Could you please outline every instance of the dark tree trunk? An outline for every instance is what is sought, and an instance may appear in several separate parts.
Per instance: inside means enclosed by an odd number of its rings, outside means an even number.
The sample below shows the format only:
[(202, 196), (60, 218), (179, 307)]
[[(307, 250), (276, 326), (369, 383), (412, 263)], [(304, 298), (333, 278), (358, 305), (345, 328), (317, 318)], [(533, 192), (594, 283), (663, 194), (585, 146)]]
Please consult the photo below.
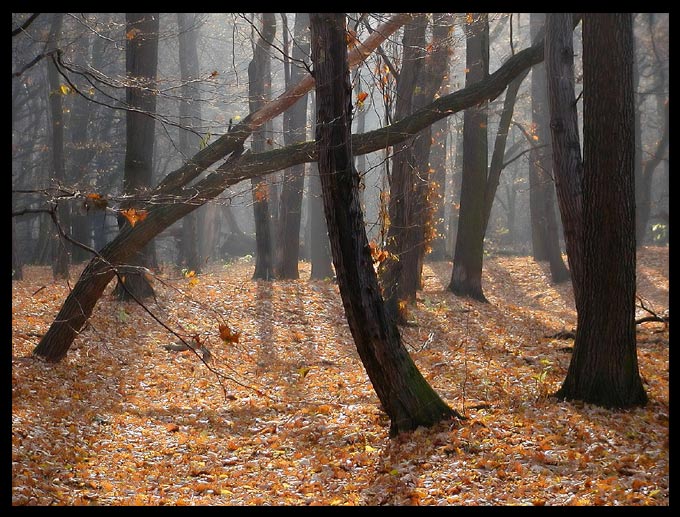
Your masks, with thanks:
[(458, 416), (437, 394), (422, 376), (401, 342), (397, 326), (386, 317), (368, 243), (358, 194), (359, 178), (354, 168), (351, 149), (351, 94), (345, 36), (345, 18), (343, 14), (311, 13), (312, 50), (317, 96), (317, 143), (325, 213), (328, 225), (334, 262), (346, 316), (359, 354), (382, 405), (391, 420), (390, 436), (422, 426), (430, 426), (444, 419)]
[[(539, 147), (539, 145), (548, 144), (550, 140), (549, 119), (545, 65), (541, 63), (532, 67), (531, 93), (532, 107), (533, 144), (539, 144), (531, 151), (529, 160), (530, 194), (530, 206), (533, 252), (534, 260), (545, 260), (549, 262), (552, 281), (557, 283), (569, 280), (569, 272), (562, 259), (559, 241), (558, 228), (555, 209), (555, 190), (552, 169), (552, 159), (550, 147)], [(533, 40), (543, 28), (545, 23), (545, 13), (531, 13), (531, 36)]]
[[(399, 323), (406, 323), (405, 312), (399, 309), (400, 305), (412, 301), (415, 297), (415, 292), (419, 278), (413, 278), (416, 258), (415, 249), (409, 249), (408, 244), (416, 241), (411, 235), (417, 231), (412, 225), (416, 203), (416, 173), (418, 162), (416, 147), (421, 147), (418, 141), (424, 137), (425, 129), (419, 135), (415, 135), (394, 148), (389, 201), (389, 227), (387, 237), (388, 258), (379, 266), (387, 313)], [(423, 69), (424, 55), (426, 44), (425, 33), (427, 25), (427, 15), (419, 14), (404, 28), (402, 66), (398, 76), (394, 120), (398, 121), (412, 113), (415, 87)]]
[(310, 225), (310, 243), (311, 279), (320, 279), (333, 278), (334, 274), (332, 266), (332, 258), (325, 217), (323, 211), (323, 203), (321, 185), (318, 169), (318, 164), (312, 162), (310, 165), (308, 179), (309, 183), (308, 202), (308, 206)]
[[(52, 171), (51, 180), (56, 184), (63, 184), (65, 180), (64, 153), (63, 94), (60, 88), (61, 84), (56, 66), (52, 60), (47, 60), (48, 74), (51, 128)], [(52, 271), (54, 279), (69, 279), (69, 255), (65, 243), (59, 237), (58, 231), (55, 227), (52, 232)], [(56, 48), (62, 25), (63, 13), (54, 13), (49, 36), (50, 44)], [(68, 204), (61, 204), (57, 206), (58, 221), (65, 232), (70, 232), (70, 212)]]
[[(277, 271), (277, 278), (295, 279), (299, 278), (298, 266), (300, 242), (300, 228), (304, 180), (305, 164), (299, 164), (285, 171), (283, 178), (280, 200), (278, 247), (281, 251)], [(309, 13), (296, 13), (294, 32), (295, 43), (292, 50), (293, 63), (290, 69), (290, 83), (286, 84), (287, 88), (301, 80), (308, 73), (299, 63), (309, 57)], [(305, 94), (290, 108), (284, 114), (283, 126), (285, 146), (304, 141), (306, 137), (307, 107), (308, 96)]]
[[(36, 356), (49, 361), (58, 361), (65, 356), (77, 333), (91, 314), (103, 290), (114, 275), (108, 264), (118, 266), (161, 232), (203, 203), (217, 196), (227, 188), (241, 181), (286, 168), (294, 164), (316, 160), (317, 154), (314, 142), (295, 145), (291, 148), (276, 150), (256, 155), (241, 155), (245, 139), (268, 118), (279, 114), (295, 101), (293, 93), (303, 91), (313, 83), (311, 79), (300, 84), (256, 113), (250, 115), (230, 131), (194, 155), (184, 165), (167, 175), (153, 192), (154, 202), (149, 208), (148, 216), (133, 228), (126, 226), (116, 238), (101, 249), (101, 255), (90, 262), (66, 299), (53, 323), (34, 351)], [(543, 40), (511, 58), (484, 82), (440, 98), (411, 116), (388, 127), (352, 137), (352, 146), (359, 153), (369, 153), (400, 142), (438, 120), (483, 101), (497, 97), (517, 74), (543, 59)], [(368, 52), (397, 29), (409, 15), (400, 13), (389, 20), (373, 33), (379, 36), (365, 41), (362, 52)], [(216, 161), (228, 155), (228, 159), (211, 174), (187, 190), (182, 188)], [(353, 51), (354, 63), (360, 62), (364, 54)], [(188, 204), (192, 198), (197, 204)], [(167, 195), (170, 200), (163, 202)]]
[(569, 266), (577, 311), (580, 310), (580, 291), (582, 283), (583, 253), (583, 225), (582, 221), (583, 199), (583, 166), (578, 127), (578, 118), (574, 82), (574, 62), (573, 39), (570, 14), (547, 14), (545, 47), (548, 94), (550, 109), (550, 121), (554, 176), (558, 202), (564, 233)]
[[(182, 126), (179, 130), (179, 150), (187, 158), (199, 150), (201, 138), (199, 133), (201, 121), (200, 91), (193, 82), (199, 79), (199, 65), (197, 48), (198, 30), (194, 25), (195, 21), (195, 13), (177, 13), (179, 48), (179, 64), (182, 83), (179, 110), (179, 121)], [(199, 236), (202, 228), (199, 224), (201, 210), (197, 210), (188, 214), (182, 221), (182, 235), (180, 249), (180, 262), (188, 269), (200, 273), (203, 263), (201, 255)]]
[[(268, 49), (275, 35), (276, 21), (273, 13), (262, 13), (262, 27), (260, 35), (255, 44), (253, 57), (248, 68), (249, 86), (249, 102), (250, 112), (254, 113), (268, 102), (271, 89), (271, 67)], [(270, 197), (270, 189), (265, 177), (251, 179), (254, 215), (256, 231), (256, 264), (253, 279), (271, 280), (274, 276), (272, 250), (270, 211), (269, 205)], [(262, 129), (254, 132), (251, 148), (254, 153), (263, 152), (266, 147), (266, 134)]]
[(635, 308), (635, 274), (636, 262), (635, 239), (634, 140), (634, 105), (632, 71), (633, 57), (632, 14), (585, 14), (583, 22), (584, 128), (583, 200), (582, 207), (583, 263), (575, 344), (567, 376), (556, 397), (570, 400), (577, 400), (613, 408), (622, 408), (646, 404), (647, 399), (639, 374), (636, 350)]
[[(487, 180), (488, 160), (487, 126), (488, 118), (488, 103), (484, 102), (478, 106), (466, 109), (464, 116), (463, 157), (463, 168), (458, 229), (452, 274), (449, 289), (456, 295), (469, 297), (484, 302), (488, 302), (483, 293), (481, 280), (483, 259), (484, 221), (484, 195)], [(489, 64), (489, 38), (488, 15), (484, 13), (472, 14), (473, 20), (467, 26), (466, 66), (468, 71), (466, 75), (466, 86), (482, 81), (488, 76)]]
[[(126, 88), (126, 98), (128, 105), (138, 111), (126, 111), (126, 147), (123, 192), (129, 195), (144, 195), (151, 188), (153, 151), (155, 138), (154, 132), (155, 124), (153, 116), (156, 110), (156, 96), (153, 91), (155, 85), (158, 60), (159, 13), (126, 13), (126, 65), (127, 79), (132, 82)], [(144, 273), (144, 269), (150, 265), (153, 243), (149, 243), (146, 247), (135, 253), (124, 269), (124, 274), (121, 278), (125, 287), (117, 284), (115, 292), (118, 299), (127, 300), (132, 298), (131, 294), (140, 300), (153, 296), (154, 292)], [(133, 208), (140, 209), (141, 204), (133, 202), (121, 204), (122, 208), (128, 209)], [(130, 223), (120, 216), (118, 225), (121, 230)]]

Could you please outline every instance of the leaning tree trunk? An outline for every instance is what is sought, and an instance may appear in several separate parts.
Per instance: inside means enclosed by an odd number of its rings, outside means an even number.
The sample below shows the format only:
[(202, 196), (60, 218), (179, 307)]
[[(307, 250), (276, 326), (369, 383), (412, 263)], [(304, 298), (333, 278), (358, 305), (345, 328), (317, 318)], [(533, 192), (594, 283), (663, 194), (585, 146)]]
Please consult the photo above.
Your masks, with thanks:
[[(127, 227), (92, 259), (67, 297), (54, 321), (33, 352), (37, 357), (50, 361), (58, 361), (65, 356), (75, 337), (91, 314), (106, 285), (115, 275), (113, 268), (119, 267), (154, 237), (203, 203), (216, 197), (227, 188), (245, 180), (282, 169), (295, 164), (316, 160), (317, 154), (314, 141), (260, 154), (242, 154), (245, 140), (268, 119), (277, 115), (293, 104), (299, 95), (314, 84), (310, 75), (303, 81), (255, 113), (248, 116), (229, 132), (191, 157), (184, 165), (167, 175), (154, 190), (147, 217), (133, 228)], [(352, 137), (352, 145), (357, 153), (369, 153), (400, 142), (436, 121), (469, 107), (497, 97), (517, 74), (543, 59), (543, 39), (511, 58), (483, 82), (442, 97), (405, 119), (387, 127)], [(408, 13), (395, 15), (386, 22), (350, 54), (352, 64), (358, 64), (382, 41), (396, 30), (409, 17)], [(208, 167), (228, 155), (228, 159), (213, 172), (190, 188), (186, 189), (182, 186), (192, 181)]]
[[(481, 280), (483, 259), (484, 223), (484, 195), (487, 181), (488, 159), (487, 125), (488, 119), (488, 103), (482, 103), (478, 106), (468, 108), (464, 113), (463, 168), (458, 229), (451, 280), (448, 289), (457, 295), (469, 297), (484, 302), (488, 302), (483, 293)], [(489, 64), (489, 37), (488, 14), (472, 14), (473, 20), (467, 23), (467, 36), (466, 59), (467, 65), (466, 86), (479, 82), (488, 76)]]
[[(153, 116), (156, 110), (156, 95), (153, 90), (155, 86), (158, 60), (159, 13), (126, 13), (126, 67), (127, 77), (130, 82), (126, 87), (126, 96), (127, 104), (134, 109), (126, 111), (126, 144), (124, 182), (123, 189), (124, 193), (133, 196), (143, 194), (151, 188), (155, 122)], [(152, 243), (145, 248), (134, 253), (114, 291), (119, 300), (150, 298), (155, 294), (143, 271), (151, 263)], [(122, 208), (138, 210), (140, 203), (132, 202), (122, 204)], [(119, 229), (129, 226), (130, 222), (119, 216)]]
[[(635, 305), (636, 280), (634, 157), (634, 105), (632, 71), (633, 57), (632, 14), (585, 14), (583, 22), (584, 114), (584, 149), (582, 214), (580, 220), (583, 238), (583, 263), (579, 301), (577, 308), (577, 330), (572, 357), (564, 383), (555, 395), (559, 398), (584, 401), (606, 407), (622, 408), (646, 404), (647, 398), (639, 373), (636, 350)], [(556, 22), (568, 27), (567, 20), (560, 17)]]
[(345, 18), (343, 14), (311, 13), (312, 49), (317, 97), (317, 144), (325, 213), (328, 225), (336, 273), (346, 315), (357, 349), (375, 390), (391, 421), (390, 436), (422, 426), (430, 426), (443, 419), (459, 416), (440, 398), (423, 377), (401, 342), (396, 324), (387, 318), (373, 265), (358, 194), (359, 178), (353, 164), (351, 148), (351, 94), (345, 37)]

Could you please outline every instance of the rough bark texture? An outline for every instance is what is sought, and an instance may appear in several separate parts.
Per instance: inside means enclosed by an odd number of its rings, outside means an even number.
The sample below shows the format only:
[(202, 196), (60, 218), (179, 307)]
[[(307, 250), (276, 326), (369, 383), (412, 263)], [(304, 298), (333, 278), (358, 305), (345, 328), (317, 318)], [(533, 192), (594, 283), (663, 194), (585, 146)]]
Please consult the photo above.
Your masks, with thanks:
[[(584, 223), (584, 309), (580, 315), (573, 359), (577, 364), (569, 372), (561, 393), (569, 397), (569, 392), (588, 401), (611, 407), (625, 407), (646, 403), (647, 399), (638, 370), (636, 347), (635, 314), (635, 273), (636, 269), (634, 167), (634, 104), (632, 80), (633, 46), (632, 13), (593, 14), (584, 18), (584, 89), (587, 93), (584, 100)], [(583, 383), (585, 375), (592, 377)]]
[(456, 415), (427, 383), (418, 370), (401, 342), (398, 329), (386, 316), (369, 248), (358, 194), (359, 178), (353, 165), (351, 149), (351, 90), (345, 40), (345, 18), (343, 14), (311, 13), (312, 53), (316, 83), (317, 105), (317, 141), (324, 206), (338, 282), (348, 323), (361, 359), (381, 403), (391, 420), (390, 436), (422, 426), (429, 426), (439, 421)]
[[(91, 261), (68, 296), (51, 326), (34, 351), (37, 357), (57, 361), (64, 357), (75, 336), (90, 315), (105, 286), (115, 276), (112, 270), (105, 276), (90, 273), (104, 270), (107, 263), (115, 267), (126, 262), (130, 253), (139, 249), (151, 239), (201, 204), (217, 196), (227, 188), (241, 181), (284, 168), (296, 163), (316, 161), (317, 157), (314, 141), (264, 153), (243, 155), (243, 142), (267, 116), (275, 116), (295, 101), (292, 92), (301, 89), (294, 87), (255, 116), (249, 116), (236, 128), (196, 154), (181, 167), (168, 175), (154, 191), (147, 218), (133, 228), (126, 228), (118, 237), (102, 248), (100, 253), (104, 260), (96, 258)], [(440, 98), (403, 120), (388, 127), (352, 137), (352, 145), (356, 152), (368, 153), (399, 142), (430, 124), (484, 100), (496, 98), (517, 74), (543, 59), (543, 39), (530, 47), (516, 54), (486, 80), (463, 90)], [(230, 153), (229, 158), (212, 173), (191, 188), (182, 188), (185, 182), (191, 181), (211, 164)], [(396, 16), (374, 32), (386, 37), (399, 27)], [(372, 49), (383, 39), (365, 41), (360, 52), (355, 48), (350, 55)], [(186, 203), (192, 198), (197, 204)]]
[[(484, 221), (484, 193), (486, 188), (488, 165), (488, 151), (487, 132), (488, 110), (487, 101), (466, 110), (464, 116), (463, 155), (463, 167), (458, 228), (451, 281), (448, 288), (456, 295), (469, 297), (483, 302), (487, 301), (483, 293), (481, 280), (483, 259)], [(488, 76), (489, 64), (489, 38), (488, 15), (484, 13), (475, 13), (467, 26), (466, 67), (468, 71), (466, 75), (466, 86), (480, 82)]]
[(628, 13), (586, 14), (583, 21), (584, 114), (583, 236), (583, 268), (580, 306), (578, 310), (577, 330), (572, 358), (565, 380), (556, 397), (574, 399), (607, 407), (622, 408), (644, 404), (648, 401), (639, 374), (636, 350), (635, 310), (635, 276), (636, 260), (635, 237), (634, 140), (634, 106), (632, 72), (633, 52), (632, 15)]
[(574, 87), (574, 65), (573, 38), (569, 13), (557, 14), (548, 13), (546, 21), (546, 34), (545, 47), (548, 93), (550, 108), (550, 121), (554, 176), (559, 208), (564, 232), (567, 253), (577, 311), (580, 309), (580, 292), (583, 258), (582, 246), (583, 166), (579, 136), (577, 108)]

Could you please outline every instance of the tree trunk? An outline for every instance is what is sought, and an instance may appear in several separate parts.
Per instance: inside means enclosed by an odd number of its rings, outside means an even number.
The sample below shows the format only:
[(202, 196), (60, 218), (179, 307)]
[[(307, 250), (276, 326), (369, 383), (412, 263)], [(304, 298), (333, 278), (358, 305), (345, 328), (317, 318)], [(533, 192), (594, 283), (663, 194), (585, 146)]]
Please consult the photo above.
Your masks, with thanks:
[(401, 342), (398, 329), (386, 316), (369, 248), (358, 194), (359, 178), (353, 165), (351, 149), (351, 94), (345, 37), (345, 18), (343, 14), (311, 13), (312, 50), (317, 96), (317, 144), (325, 213), (328, 225), (335, 267), (346, 316), (360, 356), (379, 399), (391, 420), (390, 436), (422, 426), (430, 426), (444, 419), (459, 416), (436, 393), (422, 376)]
[[(414, 284), (418, 284), (418, 278), (413, 278), (416, 256), (414, 249), (408, 249), (408, 244), (416, 240), (410, 236), (417, 230), (412, 226), (416, 201), (416, 171), (418, 167), (416, 152), (417, 141), (425, 136), (415, 135), (394, 148), (389, 200), (389, 225), (387, 239), (388, 258), (380, 264), (380, 277), (384, 292), (385, 305), (388, 315), (400, 323), (406, 323), (405, 311), (399, 309), (401, 305), (414, 300), (415, 294)], [(422, 73), (426, 43), (425, 34), (427, 23), (427, 16), (419, 13), (404, 29), (402, 66), (398, 76), (394, 120), (401, 120), (413, 112), (413, 98), (417, 80)]]
[[(126, 99), (129, 106), (136, 111), (126, 110), (126, 147), (123, 189), (125, 194), (135, 196), (142, 195), (148, 192), (151, 186), (155, 120), (152, 116), (156, 110), (156, 96), (153, 91), (155, 87), (158, 59), (159, 13), (126, 13), (126, 66), (127, 78), (130, 83), (126, 88)], [(124, 274), (121, 278), (125, 287), (117, 284), (115, 293), (119, 300), (127, 300), (132, 298), (131, 294), (139, 300), (154, 296), (154, 292), (144, 273), (144, 269), (149, 265), (153, 244), (149, 243), (146, 248), (136, 252), (125, 268)], [(139, 210), (140, 204), (133, 201), (121, 204), (121, 208)], [(122, 215), (118, 220), (120, 229), (130, 224)]]
[[(639, 375), (636, 350), (635, 307), (635, 276), (636, 260), (635, 237), (634, 140), (634, 105), (632, 71), (633, 57), (632, 14), (594, 14), (584, 15), (583, 28), (584, 109), (584, 136), (583, 195), (581, 219), (583, 272), (576, 278), (581, 282), (574, 349), (566, 378), (556, 396), (563, 399), (577, 400), (613, 408), (622, 408), (645, 404), (648, 400)], [(555, 21), (564, 27), (567, 21), (562, 18)]]
[[(468, 108), (464, 115), (463, 158), (463, 168), (458, 229), (451, 280), (448, 288), (456, 295), (469, 297), (483, 302), (487, 302), (482, 290), (481, 280), (483, 259), (484, 221), (484, 193), (486, 188), (488, 164), (488, 145), (487, 138), (488, 104), (485, 102), (475, 107)], [(466, 86), (482, 81), (488, 76), (489, 64), (489, 38), (488, 15), (484, 13), (472, 14), (472, 21), (467, 23), (466, 67), (468, 71), (466, 75)]]
[[(51, 126), (52, 173), (51, 180), (58, 185), (65, 182), (64, 152), (63, 97), (59, 75), (55, 63), (51, 60), (47, 60), (48, 71), (49, 99)], [(52, 239), (52, 271), (54, 279), (69, 279), (69, 255), (65, 243), (59, 237), (58, 230), (54, 227)], [(50, 44), (56, 48), (62, 25), (63, 13), (54, 13), (50, 30), (49, 39)], [(57, 215), (60, 224), (65, 232), (70, 232), (70, 207), (66, 204), (57, 205)]]
[(550, 57), (546, 60), (547, 81), (550, 110), (550, 121), (554, 176), (568, 259), (577, 312), (580, 308), (580, 289), (582, 284), (583, 244), (582, 210), (583, 200), (583, 164), (579, 137), (577, 108), (574, 87), (574, 64), (573, 37), (570, 23), (570, 14), (549, 14), (546, 19), (545, 55)]
[[(255, 45), (253, 58), (248, 68), (249, 86), (249, 105), (251, 113), (255, 113), (266, 104), (270, 96), (271, 86), (271, 67), (268, 49), (275, 35), (276, 23), (274, 13), (262, 13), (262, 29)], [(256, 231), (256, 264), (253, 279), (269, 280), (274, 278), (269, 202), (270, 198), (270, 189), (266, 178), (251, 178), (254, 215)], [(261, 129), (253, 133), (251, 149), (255, 153), (264, 151), (266, 144), (266, 135)]]
[[(241, 155), (244, 141), (267, 117), (275, 116), (292, 103), (294, 92), (304, 91), (306, 83), (294, 87), (258, 112), (249, 116), (230, 132), (197, 153), (181, 167), (168, 175), (153, 192), (153, 204), (149, 204), (147, 217), (133, 228), (125, 227), (119, 236), (101, 249), (100, 256), (91, 261), (66, 299), (53, 323), (34, 351), (35, 356), (51, 361), (57, 361), (65, 356), (75, 336), (90, 315), (106, 284), (115, 274), (110, 268), (125, 263), (129, 257), (162, 231), (203, 203), (217, 196), (227, 188), (239, 182), (300, 163), (316, 160), (318, 155), (313, 142), (298, 144), (286, 149), (279, 149), (265, 153)], [(352, 147), (359, 153), (368, 153), (400, 142), (436, 121), (481, 102), (498, 96), (517, 74), (543, 59), (543, 39), (530, 47), (516, 54), (486, 80), (473, 86), (440, 98), (403, 120), (387, 127), (352, 137)], [(356, 63), (381, 41), (399, 27), (397, 22), (410, 17), (398, 14), (373, 32), (380, 34), (378, 38), (369, 37), (359, 51), (356, 46), (352, 53)], [(183, 189), (182, 185), (193, 180), (210, 165), (229, 153), (229, 158), (212, 173), (191, 188)], [(189, 199), (199, 204), (189, 204)]]
[[(529, 160), (530, 194), (530, 206), (533, 252), (535, 260), (545, 260), (549, 262), (552, 281), (557, 283), (569, 280), (570, 276), (561, 256), (555, 208), (555, 198), (554, 181), (552, 173), (552, 160), (550, 147), (536, 147), (531, 151)], [(550, 139), (545, 65), (541, 63), (532, 67), (531, 94), (532, 112), (533, 144), (548, 144)], [(545, 13), (530, 13), (531, 37), (535, 38), (545, 25)]]
[[(177, 13), (179, 48), (179, 59), (180, 75), (182, 83), (179, 107), (179, 121), (181, 126), (179, 130), (179, 149), (183, 156), (189, 157), (200, 149), (201, 138), (199, 133), (201, 120), (200, 90), (195, 86), (194, 81), (198, 80), (200, 73), (197, 48), (198, 28), (194, 27), (195, 19), (195, 13)], [(182, 221), (182, 235), (180, 249), (180, 262), (188, 269), (199, 273), (203, 265), (199, 238), (203, 225), (199, 225), (202, 209), (191, 212)]]
[[(280, 258), (277, 268), (277, 277), (285, 279), (295, 279), (299, 278), (298, 266), (300, 242), (300, 228), (304, 180), (305, 164), (299, 164), (285, 171), (283, 178), (280, 200), (278, 247), (281, 251)], [(287, 88), (301, 80), (308, 73), (299, 63), (309, 56), (309, 15), (305, 13), (296, 13), (294, 32), (295, 43), (292, 50), (292, 57), (294, 61), (290, 69), (290, 84), (286, 84)], [(292, 106), (284, 114), (284, 144), (288, 145), (304, 141), (306, 137), (307, 107), (308, 96), (305, 94)]]

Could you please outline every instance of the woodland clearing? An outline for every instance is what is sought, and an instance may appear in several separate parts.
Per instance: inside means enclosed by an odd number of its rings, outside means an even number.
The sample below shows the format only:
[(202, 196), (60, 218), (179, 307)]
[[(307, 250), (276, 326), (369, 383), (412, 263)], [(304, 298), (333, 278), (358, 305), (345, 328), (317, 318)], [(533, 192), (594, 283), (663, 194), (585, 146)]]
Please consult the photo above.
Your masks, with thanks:
[[(137, 305), (113, 300), (111, 283), (91, 319), (62, 362), (49, 365), (31, 358), (32, 350), (51, 323), (69, 289), (65, 282), (52, 282), (50, 267), (25, 267), (23, 280), (12, 284), (12, 504), (21, 505), (669, 505), (669, 332), (667, 323), (647, 322), (637, 326), (639, 368), (650, 400), (647, 407), (615, 412), (586, 404), (557, 401), (547, 396), (559, 388), (568, 368), (573, 340), (553, 336), (575, 327), (576, 316), (570, 284), (550, 285), (548, 266), (520, 256), (486, 256), (482, 281), (489, 305), (457, 297), (447, 290), (452, 262), (425, 263), (425, 284), (408, 316), (413, 324), (400, 328), (405, 344), (424, 376), (449, 405), (469, 418), (388, 438), (388, 422), (356, 353), (335, 282), (309, 280), (309, 263), (300, 263), (301, 280), (252, 281), (253, 262), (243, 259), (191, 277), (168, 269), (153, 283), (158, 297), (147, 307), (172, 329), (198, 338), (212, 353), (208, 365), (230, 377), (221, 383), (193, 351), (168, 351), (162, 346), (178, 341)], [(637, 290), (645, 305), (659, 313), (669, 307), (669, 248), (644, 246), (638, 253)], [(222, 322), (239, 335), (223, 342), (217, 327)], [(81, 269), (72, 268), (72, 285)]]

